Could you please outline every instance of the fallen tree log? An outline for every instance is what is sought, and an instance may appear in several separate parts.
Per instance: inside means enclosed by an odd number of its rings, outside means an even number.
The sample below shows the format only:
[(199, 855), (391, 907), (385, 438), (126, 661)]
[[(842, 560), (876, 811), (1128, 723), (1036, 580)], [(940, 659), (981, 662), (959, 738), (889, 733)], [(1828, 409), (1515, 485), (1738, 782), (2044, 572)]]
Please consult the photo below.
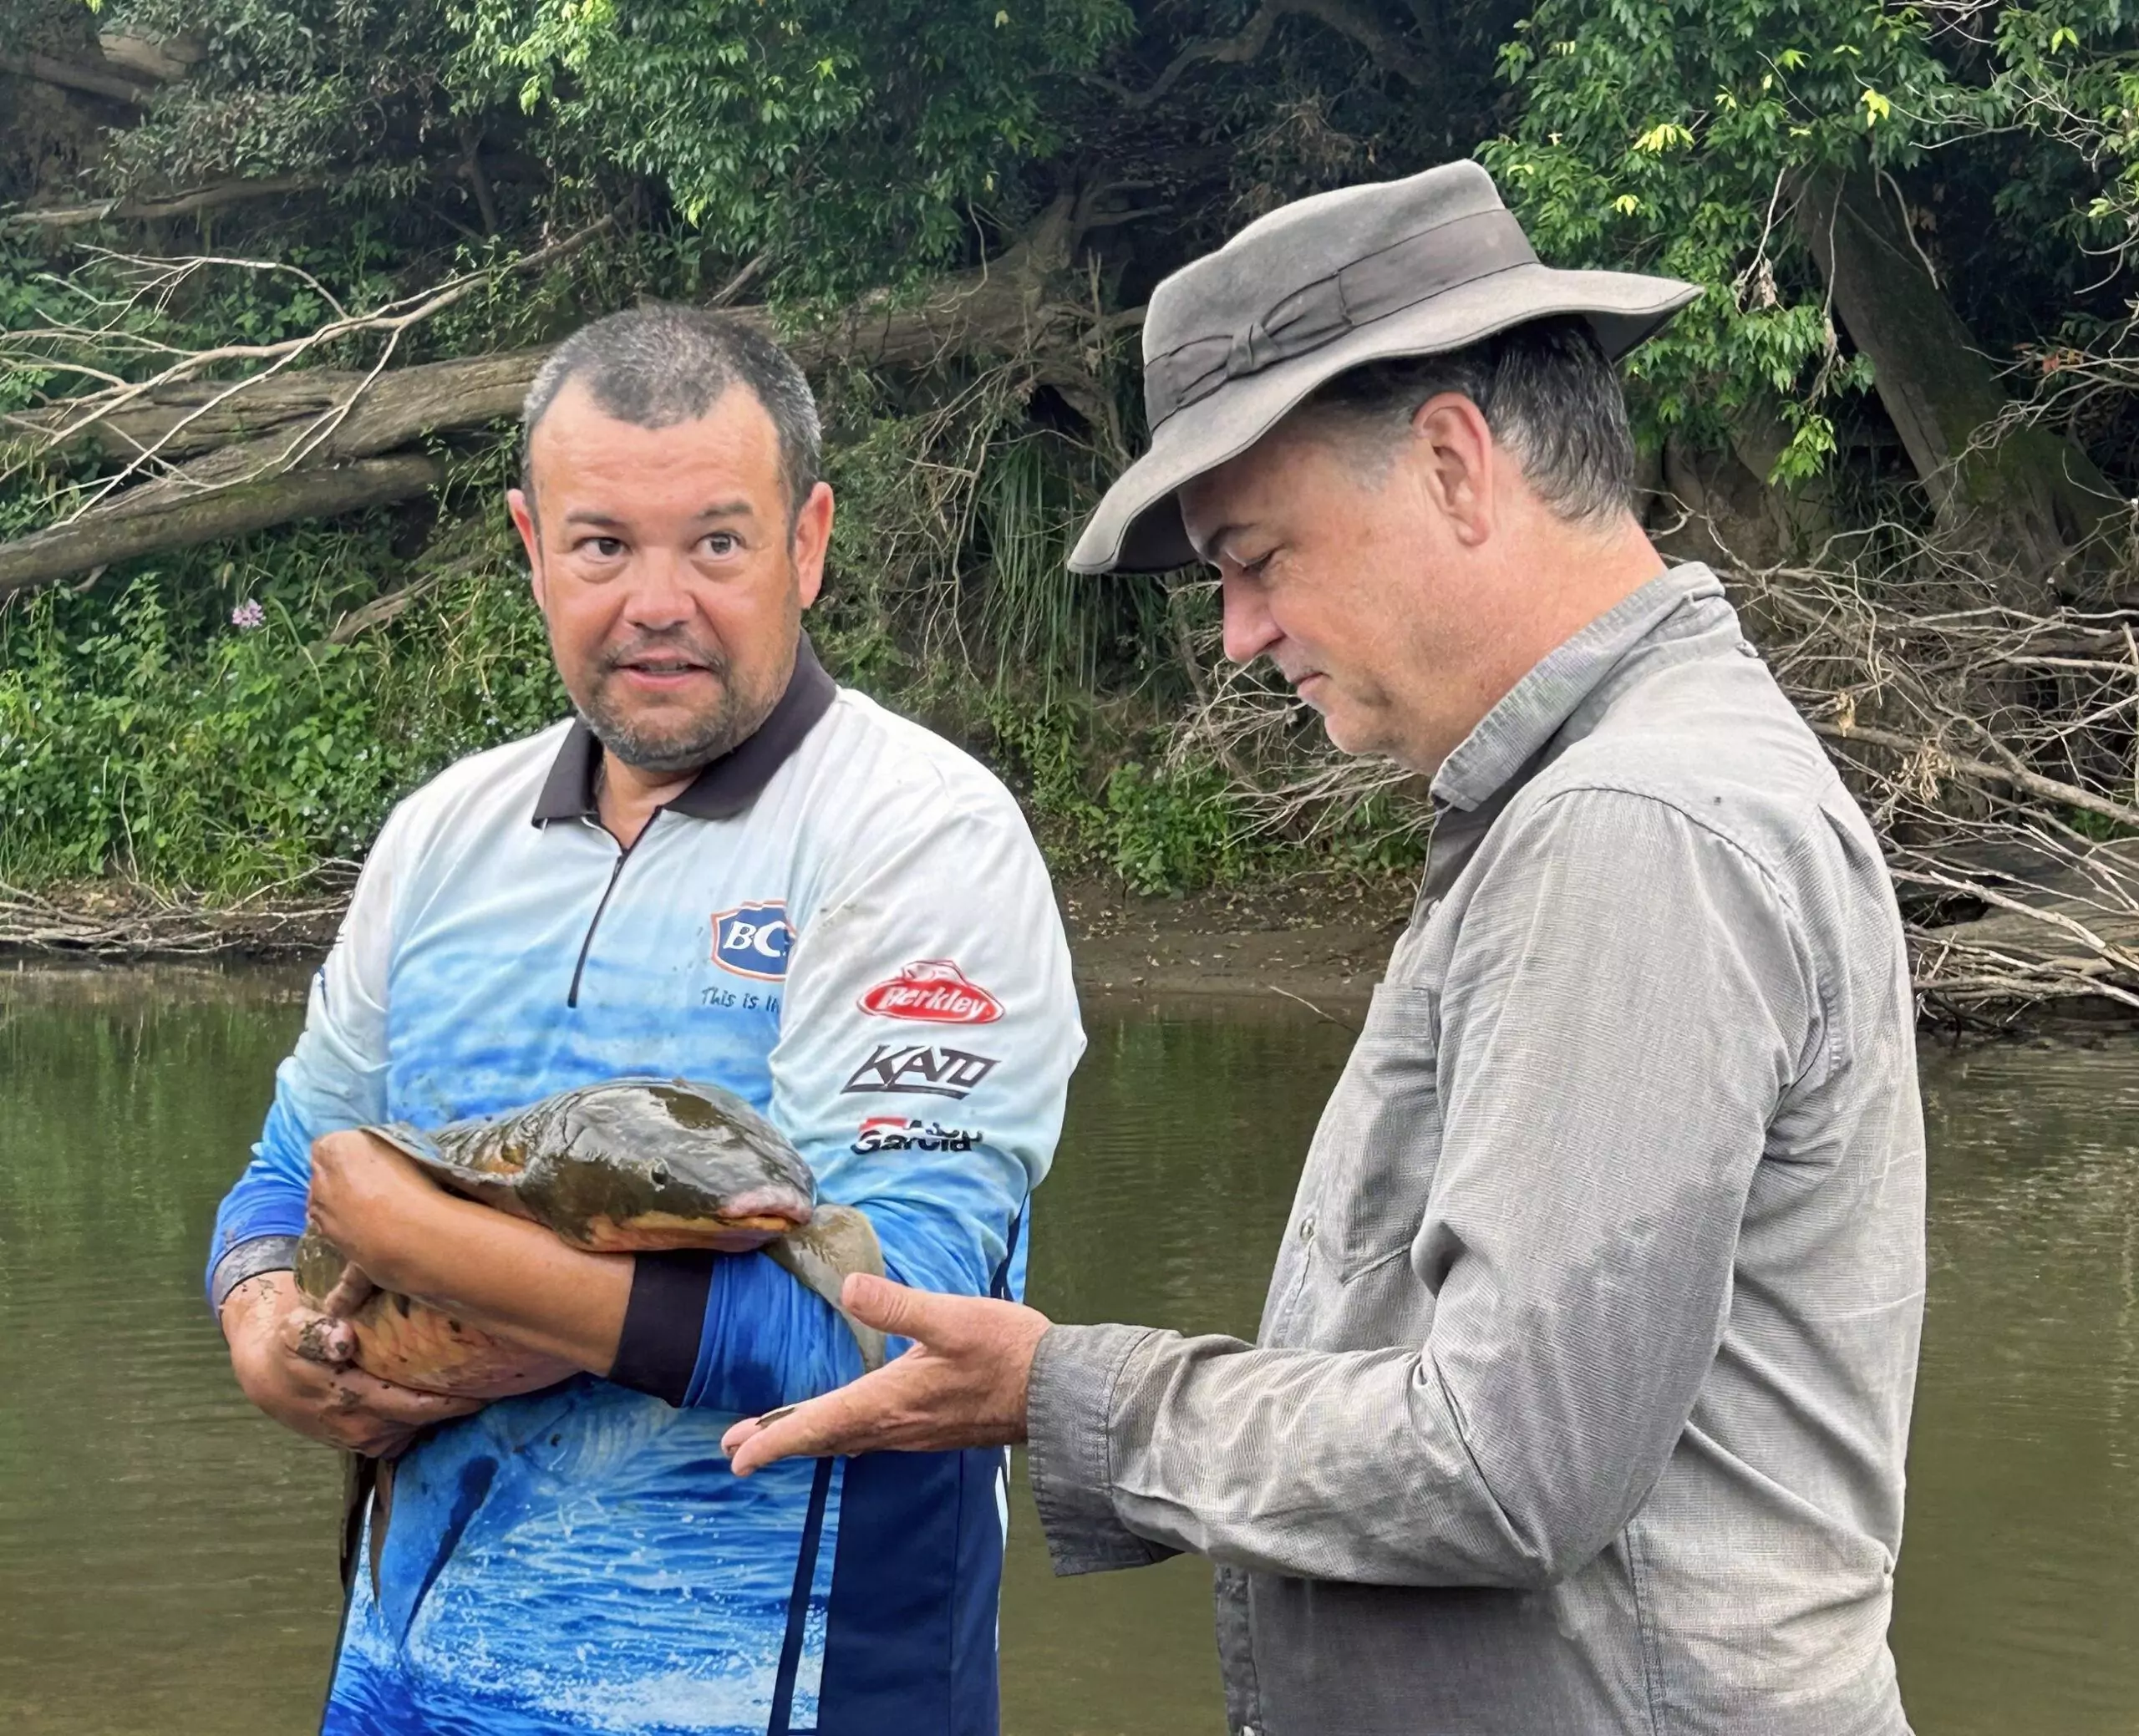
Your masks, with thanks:
[(443, 465), (427, 454), (407, 453), (299, 470), (205, 491), (168, 479), (132, 491), (96, 514), (0, 546), (0, 596), (49, 580), (147, 554), (243, 535), (298, 518), (332, 516), (425, 494), (443, 479)]
[(309, 175), (288, 175), (226, 181), (163, 197), (113, 199), (81, 206), (25, 209), (8, 214), (0, 223), (21, 228), (66, 229), (87, 226), (105, 221), (145, 221), (165, 220), (256, 200), (314, 190), (327, 185), (323, 177)]
[(17, 53), (0, 49), (0, 72), (97, 96), (137, 108), (145, 107), (151, 87), (120, 67), (96, 68), (38, 53)]
[[(0, 596), (70, 576), (118, 560), (409, 496), (430, 485), (410, 464), (436, 465), (411, 456), (393, 472), (359, 464), (425, 436), (476, 428), (516, 416), (548, 346), (367, 373), (338, 370), (294, 371), (238, 383), (177, 382), (105, 414), (64, 402), (8, 417), (8, 427), (60, 447), (91, 440), (108, 456), (131, 462), (190, 457), (175, 470), (116, 492), (70, 519), (0, 546)], [(953, 279), (912, 303), (876, 296), (785, 343), (805, 369), (841, 363), (916, 370), (956, 356), (1033, 354), (1064, 347), (1091, 323), (1090, 312), (1049, 297), (1049, 282), (1066, 261), (1072, 220), (1066, 205), (1050, 212), (1032, 235), (983, 270)], [(774, 331), (764, 308), (738, 308), (736, 316)]]
[(106, 27), (98, 33), (98, 43), (106, 61), (126, 74), (160, 84), (180, 82), (205, 56), (206, 49), (199, 40), (182, 36), (157, 37), (136, 33), (125, 24)]

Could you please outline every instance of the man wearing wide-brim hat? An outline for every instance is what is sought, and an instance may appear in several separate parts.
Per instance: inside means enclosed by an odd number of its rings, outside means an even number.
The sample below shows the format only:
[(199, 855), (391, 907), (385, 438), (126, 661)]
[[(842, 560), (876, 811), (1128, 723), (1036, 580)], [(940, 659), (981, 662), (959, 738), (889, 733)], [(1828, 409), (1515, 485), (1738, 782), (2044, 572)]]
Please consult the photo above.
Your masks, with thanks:
[(1349, 752), (1386, 755), (1430, 779), (1436, 821), (1422, 893), (1310, 1151), (1255, 1345), (1130, 1326), (1054, 1326), (1029, 1310), (851, 1280), (848, 1305), (919, 1348), (856, 1384), (728, 1437), (739, 1470), (788, 1454), (1029, 1440), (1032, 1483), (1058, 1571), (1131, 1566), (1191, 1550), (1214, 1559), (1230, 1728), (1271, 1736), (1633, 1732), (1888, 1736), (1907, 1730), (1886, 1639), (1923, 1285), (1923, 1148), (1903, 931), (1872, 833), (1702, 566), (1665, 567), (1629, 508), (1633, 455), (1613, 363), (1694, 294), (1674, 282), (1543, 267), (1480, 169), (1456, 165), (1283, 207), (1160, 287), (1145, 332), (1152, 446), (1105, 496), (1073, 560), (1092, 571), (1211, 561), (1222, 576), (1228, 655), (1271, 659)]

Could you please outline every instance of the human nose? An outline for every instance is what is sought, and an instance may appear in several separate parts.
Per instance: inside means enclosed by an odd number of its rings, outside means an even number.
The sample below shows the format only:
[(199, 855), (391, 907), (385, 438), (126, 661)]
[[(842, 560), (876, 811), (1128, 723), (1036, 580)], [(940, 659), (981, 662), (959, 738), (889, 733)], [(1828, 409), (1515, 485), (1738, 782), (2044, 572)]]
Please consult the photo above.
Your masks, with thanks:
[(1268, 651), (1282, 636), (1271, 617), (1259, 588), (1236, 572), (1222, 575), (1222, 594), (1223, 611), (1223, 647), (1226, 657), (1233, 662), (1246, 665)]
[(635, 564), (624, 602), (623, 613), (626, 622), (636, 630), (657, 632), (671, 629), (685, 622), (694, 612), (696, 605), (688, 584), (684, 562), (669, 552), (657, 550), (644, 552)]

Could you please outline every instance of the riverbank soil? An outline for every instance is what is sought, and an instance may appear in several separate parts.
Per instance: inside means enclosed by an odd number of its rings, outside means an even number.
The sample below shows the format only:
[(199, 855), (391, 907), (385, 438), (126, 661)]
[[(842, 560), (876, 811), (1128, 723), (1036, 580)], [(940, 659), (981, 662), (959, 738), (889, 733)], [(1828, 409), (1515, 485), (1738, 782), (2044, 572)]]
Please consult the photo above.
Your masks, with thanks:
[(1210, 994), (1289, 998), (1316, 1009), (1366, 1001), (1411, 912), (1417, 883), (1412, 876), (1359, 877), (1311, 874), (1244, 889), (1215, 890), (1172, 898), (1143, 897), (1107, 879), (1065, 881), (1059, 890), (1080, 992), (1088, 997), (1132, 994), (1141, 998)]
[[(1296, 1000), (1315, 1008), (1365, 1001), (1409, 916), (1415, 886), (1411, 877), (1304, 875), (1237, 890), (1214, 890), (1179, 897), (1143, 897), (1109, 877), (1063, 880), (1057, 887), (1081, 992), (1088, 997), (1220, 995)], [(115, 882), (89, 882), (33, 895), (0, 891), (0, 958), (30, 965), (197, 959), (317, 961), (331, 943), (343, 905), (332, 896), (275, 906), (264, 901), (222, 910), (173, 904)]]

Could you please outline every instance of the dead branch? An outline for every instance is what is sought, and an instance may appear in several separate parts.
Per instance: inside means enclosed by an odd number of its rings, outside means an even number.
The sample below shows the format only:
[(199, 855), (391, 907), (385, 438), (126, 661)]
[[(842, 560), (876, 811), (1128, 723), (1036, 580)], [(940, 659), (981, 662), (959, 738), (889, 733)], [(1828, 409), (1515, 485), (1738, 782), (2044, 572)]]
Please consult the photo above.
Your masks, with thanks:
[[(328, 342), (358, 336), (391, 341), (485, 279), (471, 274), (365, 316), (343, 316), (301, 339), (175, 355), (146, 381), (123, 380), (4, 419), (35, 456), (89, 444), (119, 463), (118, 471), (98, 479), (62, 522), (0, 547), (0, 596), (69, 576), (106, 562), (227, 534), (202, 526), (229, 522), (251, 530), (321, 511), (309, 502), (365, 496), (364, 505), (423, 491), (434, 472), (407, 465), (356, 470), (352, 466), (429, 436), (475, 428), (516, 415), (547, 348), (397, 368), (381, 361), (368, 372), (303, 368), (297, 364)], [(1074, 366), (1089, 318), (1082, 307), (1050, 295), (1075, 238), (1074, 204), (1064, 200), (1006, 254), (912, 301), (877, 296), (786, 342), (805, 368), (841, 360), (918, 370), (955, 357), (1066, 351)], [(587, 241), (597, 226), (505, 268), (522, 270)], [(254, 368), (237, 380), (202, 379), (211, 365)], [(207, 503), (236, 490), (246, 498), (217, 517)], [(735, 316), (774, 329), (764, 309), (739, 308)], [(337, 469), (345, 472), (338, 488), (307, 480)], [(274, 481), (302, 480), (306, 485), (277, 490)], [(136, 292), (163, 293), (160, 282)]]
[(1838, 741), (1857, 741), (1898, 752), (1933, 771), (2009, 784), (2046, 799), (2092, 812), (2126, 825), (2139, 825), (2139, 808), (2101, 796), (2070, 783), (2042, 776), (2016, 764), (1999, 765), (1977, 759), (1951, 756), (1936, 745), (1891, 732), (1856, 723), (1813, 720), (1811, 726), (1816, 733)]
[(366, 337), (384, 340), (380, 359), (353, 388), (278, 450), (272, 439), (253, 443), (245, 457), (258, 456), (257, 464), (232, 464), (225, 453), (172, 477), (189, 491), (241, 485), (292, 467), (316, 451), (328, 459), (378, 452), (399, 439), (336, 450), (328, 445), (382, 370), (402, 333), (504, 275), (537, 268), (576, 251), (610, 226), (607, 216), (575, 235), (500, 266), (483, 268), (362, 314), (349, 315), (318, 282), (298, 272), (337, 312), (334, 318), (302, 337), (268, 344), (225, 345), (202, 351), (182, 351), (130, 331), (124, 322), (138, 307), (165, 302), (187, 278), (206, 266), (232, 265), (246, 269), (295, 270), (257, 261), (193, 259), (170, 261), (106, 253), (104, 256), (140, 274), (100, 326), (34, 328), (12, 336), (9, 347), (0, 348), (0, 362), (32, 368), (53, 351), (88, 350), (102, 357), (144, 353), (172, 358), (145, 382), (120, 381), (67, 402), (72, 419), (44, 437), (54, 447), (81, 436), (105, 418), (151, 398), (158, 388), (192, 386), (219, 368), (255, 366), (260, 370), (215, 388), (198, 407), (180, 414), (166, 434), (145, 444), (114, 473), (88, 485), (55, 530), (96, 510), (143, 473), (165, 470), (163, 446), (195, 421), (326, 346)]
[(89, 226), (104, 221), (155, 221), (185, 216), (251, 201), (320, 190), (327, 185), (322, 178), (309, 175), (290, 175), (223, 182), (160, 198), (115, 199), (86, 205), (18, 211), (0, 220), (0, 226), (61, 230)]
[(277, 886), (221, 906), (165, 897), (138, 886), (116, 893), (106, 885), (83, 890), (79, 896), (54, 898), (0, 883), (0, 952), (100, 958), (226, 956), (236, 952), (265, 956), (315, 952), (331, 938), (348, 898), (341, 882), (353, 879), (353, 871), (311, 876), (304, 887)]

